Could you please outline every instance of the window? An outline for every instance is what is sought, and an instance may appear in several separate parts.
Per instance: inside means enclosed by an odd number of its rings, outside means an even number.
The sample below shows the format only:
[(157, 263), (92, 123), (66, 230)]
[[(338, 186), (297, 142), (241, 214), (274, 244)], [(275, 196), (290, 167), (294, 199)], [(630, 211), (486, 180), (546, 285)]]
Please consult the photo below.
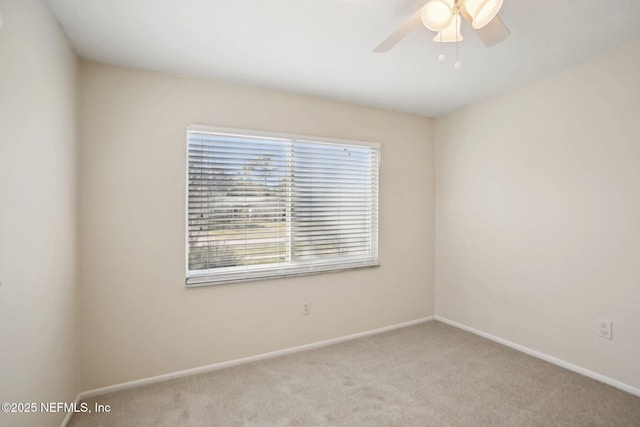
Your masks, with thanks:
[(187, 260), (187, 285), (201, 285), (312, 273), (378, 265), (378, 179), (379, 145), (244, 131), (190, 125), (188, 129)]

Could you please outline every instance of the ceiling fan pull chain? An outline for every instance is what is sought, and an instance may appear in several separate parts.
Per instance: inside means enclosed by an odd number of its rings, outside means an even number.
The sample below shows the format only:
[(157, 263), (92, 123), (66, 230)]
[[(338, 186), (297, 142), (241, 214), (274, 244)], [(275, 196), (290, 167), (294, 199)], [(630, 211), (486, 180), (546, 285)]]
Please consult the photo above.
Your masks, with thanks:
[[(454, 69), (459, 69), (462, 65), (459, 59), (459, 43), (458, 32), (456, 32), (456, 61), (454, 65)], [(456, 15), (456, 26), (458, 29), (459, 21), (459, 10), (458, 8)]]
[(440, 54), (438, 58), (440, 62), (445, 60), (445, 56), (443, 50), (443, 46), (442, 37), (442, 31), (439, 32), (440, 40)]

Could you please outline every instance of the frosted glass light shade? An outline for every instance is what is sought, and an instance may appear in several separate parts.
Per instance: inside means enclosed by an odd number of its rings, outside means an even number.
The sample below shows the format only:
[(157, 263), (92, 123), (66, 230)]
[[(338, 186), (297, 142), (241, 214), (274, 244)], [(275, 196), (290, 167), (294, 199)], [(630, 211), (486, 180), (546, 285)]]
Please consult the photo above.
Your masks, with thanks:
[(437, 42), (451, 42), (462, 41), (463, 37), (460, 32), (461, 19), (460, 18), (456, 19), (453, 19), (448, 27), (441, 31), (435, 36), (433, 40)]
[(440, 31), (448, 27), (452, 20), (453, 16), (453, 0), (431, 0), (423, 7), (421, 16), (423, 24), (432, 31)]
[(498, 13), (503, 3), (503, 0), (465, 0), (464, 6), (466, 10), (472, 18), (472, 27), (475, 29), (479, 29), (487, 25)]

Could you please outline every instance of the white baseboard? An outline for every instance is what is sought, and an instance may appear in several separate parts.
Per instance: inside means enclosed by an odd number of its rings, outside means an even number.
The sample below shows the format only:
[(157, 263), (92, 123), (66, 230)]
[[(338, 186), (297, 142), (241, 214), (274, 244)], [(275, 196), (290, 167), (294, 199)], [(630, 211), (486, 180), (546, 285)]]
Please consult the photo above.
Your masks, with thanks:
[[(322, 341), (289, 348), (233, 360), (213, 364), (169, 373), (113, 385), (91, 390), (80, 392), (76, 400), (77, 406), (81, 400), (105, 394), (174, 379), (213, 371), (243, 364), (259, 361), (327, 346), (398, 329), (415, 325), (429, 321), (434, 320), (434, 316), (430, 316), (398, 324)], [(69, 412), (63, 421), (60, 427), (66, 427), (73, 413)]]
[[(66, 415), (61, 424), (61, 427), (66, 427), (70, 421), (74, 413), (71, 411), (69, 412), (67, 412)], [(79, 406), (80, 396), (81, 395), (78, 395), (75, 400), (75, 406), (77, 407)]]
[(524, 353), (551, 363), (614, 387), (640, 397), (640, 388), (635, 387), (579, 366), (546, 354), (521, 345), (498, 337), (490, 334), (453, 321), (438, 315), (434, 315), (435, 320), (439, 321), (474, 334), (514, 349)]

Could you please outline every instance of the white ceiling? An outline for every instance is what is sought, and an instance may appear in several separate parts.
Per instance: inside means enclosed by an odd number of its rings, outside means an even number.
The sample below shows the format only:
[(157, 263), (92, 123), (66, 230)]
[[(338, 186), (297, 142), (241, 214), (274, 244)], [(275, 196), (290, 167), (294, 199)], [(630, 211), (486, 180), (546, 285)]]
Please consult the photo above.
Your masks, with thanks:
[(129, 67), (223, 80), (301, 93), (426, 116), (437, 116), (546, 75), (632, 41), (640, 40), (640, 0), (505, 0), (500, 15), (512, 34), (507, 40), (491, 48), (484, 47), (464, 21), (462, 31), (464, 39), (459, 46), (462, 69), (453, 69), (455, 47), (445, 44), (446, 62), (438, 62), (440, 44), (431, 41), (434, 34), (421, 25), (388, 53), (376, 54), (371, 51), (427, 0), (48, 0), (79, 55), (86, 59)]

